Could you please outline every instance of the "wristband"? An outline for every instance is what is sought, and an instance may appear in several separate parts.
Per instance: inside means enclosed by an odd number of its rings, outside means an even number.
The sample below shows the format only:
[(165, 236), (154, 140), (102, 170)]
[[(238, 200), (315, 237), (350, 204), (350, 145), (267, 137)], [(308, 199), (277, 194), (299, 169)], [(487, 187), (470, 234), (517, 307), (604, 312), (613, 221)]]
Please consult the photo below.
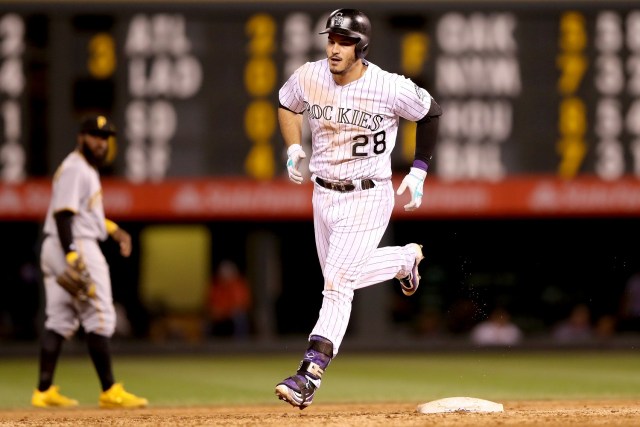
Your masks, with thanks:
[(105, 223), (106, 229), (109, 235), (113, 234), (119, 227), (116, 223), (110, 220), (105, 218)]
[(69, 251), (65, 256), (66, 260), (68, 264), (73, 264), (78, 260), (79, 256), (78, 252), (74, 251)]
[(416, 168), (424, 170), (424, 171), (428, 171), (428, 164), (425, 162), (421, 160), (415, 159), (412, 166)]

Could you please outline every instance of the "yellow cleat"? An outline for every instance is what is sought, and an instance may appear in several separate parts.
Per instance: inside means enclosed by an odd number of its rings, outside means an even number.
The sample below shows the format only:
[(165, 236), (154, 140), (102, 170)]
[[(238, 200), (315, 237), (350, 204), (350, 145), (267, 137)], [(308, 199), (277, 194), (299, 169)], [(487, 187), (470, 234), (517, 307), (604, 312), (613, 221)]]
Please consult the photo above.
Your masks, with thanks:
[(78, 401), (67, 397), (59, 393), (59, 386), (52, 385), (45, 391), (34, 390), (31, 401), (32, 405), (36, 407), (40, 407), (44, 408), (49, 407), (73, 407), (78, 405)]
[(121, 383), (115, 383), (107, 390), (101, 393), (99, 399), (99, 406), (102, 408), (140, 408), (148, 405), (148, 400), (134, 395), (126, 391)]

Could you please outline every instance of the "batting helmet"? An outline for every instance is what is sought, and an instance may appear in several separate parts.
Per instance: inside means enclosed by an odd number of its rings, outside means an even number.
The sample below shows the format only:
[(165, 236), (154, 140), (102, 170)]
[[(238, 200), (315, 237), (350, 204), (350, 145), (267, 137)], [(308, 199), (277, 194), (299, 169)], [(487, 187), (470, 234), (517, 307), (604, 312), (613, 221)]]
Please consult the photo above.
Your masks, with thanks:
[(371, 24), (369, 18), (364, 14), (358, 10), (354, 9), (338, 9), (331, 13), (327, 20), (326, 29), (319, 34), (333, 33), (356, 39), (358, 40), (356, 47), (356, 57), (363, 58), (367, 55), (371, 34)]

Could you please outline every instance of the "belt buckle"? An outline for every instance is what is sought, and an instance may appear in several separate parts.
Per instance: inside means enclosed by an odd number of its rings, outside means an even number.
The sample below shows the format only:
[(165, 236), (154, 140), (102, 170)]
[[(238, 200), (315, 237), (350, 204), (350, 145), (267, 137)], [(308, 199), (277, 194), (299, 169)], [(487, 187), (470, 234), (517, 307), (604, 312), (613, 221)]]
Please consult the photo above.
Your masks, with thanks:
[(322, 186), (326, 188), (334, 191), (343, 192), (349, 192), (355, 190), (355, 185), (350, 181), (343, 182), (339, 181), (332, 181), (324, 180), (318, 177), (316, 181)]
[(356, 187), (354, 183), (351, 181), (346, 181), (342, 182), (335, 183), (339, 188), (340, 193), (341, 192), (349, 192), (354, 191)]

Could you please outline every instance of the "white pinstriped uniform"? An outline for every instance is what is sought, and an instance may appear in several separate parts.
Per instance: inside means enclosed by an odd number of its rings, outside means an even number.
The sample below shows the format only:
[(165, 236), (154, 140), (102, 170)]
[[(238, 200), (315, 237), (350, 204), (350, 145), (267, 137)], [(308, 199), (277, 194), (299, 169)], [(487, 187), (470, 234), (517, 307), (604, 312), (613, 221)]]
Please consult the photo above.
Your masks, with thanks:
[[(312, 137), (312, 150), (309, 166), (313, 181), (316, 176), (328, 181), (355, 181), (356, 191), (343, 193), (314, 185), (313, 201), (315, 237), (318, 255), (324, 278), (323, 301), (318, 320), (310, 335), (319, 335), (332, 341), (335, 355), (338, 351), (349, 321), (354, 290), (408, 274), (415, 263), (415, 250), (408, 245), (377, 248), (389, 223), (395, 200), (391, 179), (392, 173), (390, 156), (395, 144), (400, 118), (417, 121), (425, 117), (430, 108), (431, 98), (428, 92), (403, 76), (385, 71), (370, 62), (362, 77), (343, 86), (337, 84), (330, 73), (327, 59), (305, 64), (295, 71), (279, 91), (279, 102), (290, 111), (301, 113), (306, 112)], [(372, 179), (377, 186), (367, 190), (361, 190), (360, 183), (361, 179)]]
[[(54, 331), (67, 338), (76, 332), (81, 321), (85, 331), (109, 337), (113, 334), (115, 326), (115, 312), (113, 304), (109, 267), (98, 241), (105, 240), (108, 236), (105, 223), (105, 216), (102, 199), (102, 189), (98, 171), (87, 162), (83, 155), (74, 150), (64, 160), (54, 175), (51, 200), (45, 219), (44, 232), (47, 236), (43, 242), (41, 252), (41, 265), (44, 277), (46, 300), (46, 315), (45, 328)], [(83, 258), (89, 273), (96, 285), (96, 296), (83, 302), (73, 298), (56, 281), (56, 277), (63, 272), (67, 264), (62, 246), (59, 240), (54, 213), (62, 210), (69, 210), (73, 212), (72, 233), (78, 254)]]

